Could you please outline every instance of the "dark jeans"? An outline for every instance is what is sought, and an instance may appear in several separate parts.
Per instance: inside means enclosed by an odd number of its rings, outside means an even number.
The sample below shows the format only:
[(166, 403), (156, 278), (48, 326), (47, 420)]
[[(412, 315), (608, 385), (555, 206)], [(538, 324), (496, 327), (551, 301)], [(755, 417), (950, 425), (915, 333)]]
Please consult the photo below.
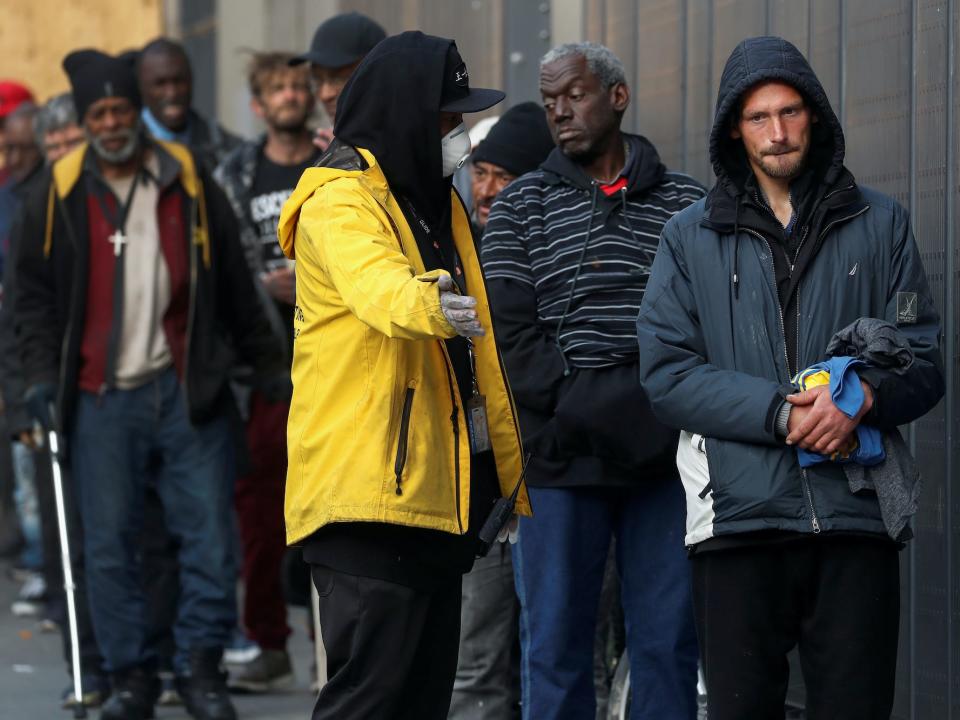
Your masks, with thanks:
[(692, 557), (697, 624), (703, 652), (710, 720), (782, 720), (789, 676), (787, 653), (797, 645), (807, 693), (806, 714), (808, 720), (888, 720), (892, 709), (895, 683), (899, 610), (899, 566), (896, 545), (887, 541), (839, 536), (706, 552)]
[(507, 543), (495, 543), (487, 556), (476, 561), (472, 570), (463, 577), (461, 608), (461, 629), (458, 665), (449, 715), (450, 720), (509, 720), (519, 714), (519, 685), (516, 671), (519, 605), (514, 585), (511, 546)]
[(631, 675), (631, 720), (693, 720), (696, 713), (697, 650), (691, 599), (690, 569), (684, 546), (685, 501), (680, 480), (644, 483), (639, 478), (635, 488), (530, 488), (530, 494), (536, 517), (520, 519), (519, 539), (513, 554), (517, 590), (521, 605), (522, 699), (524, 720), (581, 720), (595, 717), (594, 654), (598, 607), (611, 537), (615, 537)]
[(141, 568), (144, 486), (152, 473), (169, 530), (179, 543), (180, 598), (174, 634), (180, 653), (195, 648), (224, 647), (236, 622), (233, 564), (229, 557), (232, 501), (228, 453), (232, 450), (226, 421), (220, 419), (195, 427), (188, 420), (183, 390), (172, 368), (135, 390), (112, 390), (101, 396), (81, 392), (73, 428), (71, 455), (84, 526), (88, 590), (95, 633), (110, 673), (157, 662), (156, 651), (148, 642)]
[(322, 688), (313, 713), (313, 720), (444, 720), (447, 716), (457, 663), (460, 611), (461, 581), (459, 577), (446, 582), (430, 593), (382, 580), (341, 573), (316, 564), (312, 568), (313, 580), (318, 590), (321, 632), (328, 663), (328, 682)]
[(183, 670), (183, 657), (180, 663), (181, 667), (175, 668), (176, 644), (173, 633), (180, 597), (180, 569), (178, 561), (179, 545), (168, 529), (162, 501), (152, 479), (144, 486), (144, 522), (142, 530), (142, 550), (143, 554), (142, 571), (146, 609), (147, 644), (156, 652), (159, 669), (163, 671)]
[(265, 649), (284, 650), (290, 630), (288, 626), (282, 574), (286, 543), (284, 515), (284, 496), (287, 459), (286, 452), (286, 426), (289, 403), (267, 403), (259, 393), (253, 393), (246, 431), (246, 439), (250, 462), (250, 470), (236, 480), (236, 507), (243, 552), (243, 577), (245, 589), (242, 616), (244, 628), (249, 638)]

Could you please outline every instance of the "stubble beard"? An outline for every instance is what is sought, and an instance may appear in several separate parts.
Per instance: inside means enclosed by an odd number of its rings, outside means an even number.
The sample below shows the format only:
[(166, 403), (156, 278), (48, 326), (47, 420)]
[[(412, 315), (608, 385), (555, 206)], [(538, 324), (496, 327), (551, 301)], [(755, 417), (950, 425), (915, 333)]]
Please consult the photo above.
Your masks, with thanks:
[[(787, 164), (781, 163), (775, 159), (782, 156), (761, 153), (757, 159), (757, 163), (764, 173), (764, 174), (773, 179), (793, 179), (801, 173), (806, 163), (809, 147), (802, 149), (796, 160)], [(773, 158), (773, 162), (769, 161)]]

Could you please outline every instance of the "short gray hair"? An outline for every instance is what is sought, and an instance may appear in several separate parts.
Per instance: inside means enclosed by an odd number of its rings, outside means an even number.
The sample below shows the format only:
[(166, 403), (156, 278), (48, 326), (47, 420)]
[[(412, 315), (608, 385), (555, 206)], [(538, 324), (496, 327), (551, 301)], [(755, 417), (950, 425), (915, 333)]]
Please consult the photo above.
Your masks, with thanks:
[(626, 84), (626, 77), (624, 67), (621, 61), (610, 49), (603, 45), (590, 42), (581, 42), (563, 44), (548, 51), (540, 61), (540, 69), (549, 64), (561, 59), (572, 56), (579, 56), (584, 58), (590, 71), (598, 78), (605, 89), (621, 83)]
[(58, 131), (70, 126), (78, 124), (78, 120), (72, 94), (65, 92), (50, 99), (40, 108), (34, 122), (34, 131), (39, 144), (43, 146), (44, 136), (48, 133)]

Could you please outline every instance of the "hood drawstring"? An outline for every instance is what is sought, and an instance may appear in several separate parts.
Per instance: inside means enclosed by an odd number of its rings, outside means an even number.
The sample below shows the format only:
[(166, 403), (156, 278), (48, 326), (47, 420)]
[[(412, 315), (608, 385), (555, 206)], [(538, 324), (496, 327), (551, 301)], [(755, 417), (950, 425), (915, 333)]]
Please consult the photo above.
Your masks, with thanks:
[(740, 199), (740, 194), (736, 194), (735, 203), (734, 238), (735, 242), (734, 257), (733, 278), (732, 276), (735, 299), (739, 300), (739, 248), (740, 244), (739, 229)]
[(627, 193), (627, 188), (623, 187), (620, 191), (622, 212), (623, 216), (632, 239), (639, 245), (641, 244), (633, 228), (628, 216), (626, 199)]
[(586, 235), (577, 263), (564, 309), (559, 319), (556, 331), (555, 344), (560, 354), (564, 369), (563, 373), (565, 377), (570, 375), (570, 368), (561, 343), (561, 331), (566, 317), (571, 307), (576, 285), (583, 265), (590, 238), (593, 225), (593, 220), (597, 205), (598, 191), (598, 183), (595, 180), (591, 181), (592, 191), (590, 210), (587, 222)]

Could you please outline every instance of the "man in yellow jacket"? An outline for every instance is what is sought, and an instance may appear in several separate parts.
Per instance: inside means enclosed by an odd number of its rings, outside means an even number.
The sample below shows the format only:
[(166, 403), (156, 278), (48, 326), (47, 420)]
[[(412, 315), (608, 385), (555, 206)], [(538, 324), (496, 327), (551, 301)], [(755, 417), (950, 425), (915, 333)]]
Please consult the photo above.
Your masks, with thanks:
[(313, 719), (446, 718), (457, 663), (461, 577), (482, 547), (477, 535), (499, 497), (517, 497), (516, 512), (530, 513), (521, 479), (522, 453), (513, 404), (494, 337), (488, 301), (467, 213), (451, 185), (451, 175), (471, 150), (461, 113), (483, 110), (504, 98), (500, 91), (470, 88), (467, 70), (453, 41), (410, 32), (383, 40), (360, 64), (339, 100), (334, 142), (315, 167), (306, 171), (280, 217), (279, 237), (286, 256), (297, 261), (297, 300), (293, 370), (294, 392), (288, 423), (289, 465), (285, 506), (288, 543), (302, 545), (319, 593), (322, 632), (330, 677), (317, 702)]

